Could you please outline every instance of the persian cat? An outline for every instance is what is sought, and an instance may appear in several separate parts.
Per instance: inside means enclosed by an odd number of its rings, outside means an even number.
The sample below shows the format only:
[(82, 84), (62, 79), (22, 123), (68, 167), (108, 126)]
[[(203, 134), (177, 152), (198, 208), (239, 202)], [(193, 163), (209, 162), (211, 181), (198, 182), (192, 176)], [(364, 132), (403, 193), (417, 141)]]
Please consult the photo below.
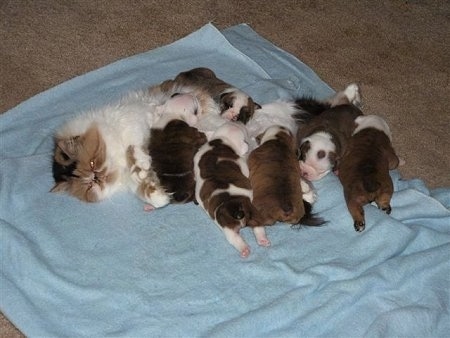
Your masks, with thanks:
[(164, 206), (169, 203), (170, 197), (161, 186), (157, 177), (151, 167), (151, 160), (147, 151), (150, 134), (150, 126), (156, 117), (158, 105), (163, 98), (149, 95), (148, 91), (137, 91), (129, 94), (115, 104), (107, 105), (98, 109), (85, 112), (69, 121), (57, 131), (54, 138), (53, 175), (55, 182), (52, 192), (65, 192), (87, 202), (97, 202), (105, 199), (120, 189), (128, 188), (144, 201), (156, 208)]

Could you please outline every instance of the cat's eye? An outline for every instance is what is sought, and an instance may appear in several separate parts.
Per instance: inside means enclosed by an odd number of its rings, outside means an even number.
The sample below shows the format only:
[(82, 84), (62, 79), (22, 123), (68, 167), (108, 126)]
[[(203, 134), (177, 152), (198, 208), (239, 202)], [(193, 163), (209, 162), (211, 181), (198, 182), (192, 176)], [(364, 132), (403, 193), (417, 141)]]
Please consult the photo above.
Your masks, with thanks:
[(96, 161), (92, 160), (90, 162), (90, 167), (93, 171), (95, 167), (95, 162)]

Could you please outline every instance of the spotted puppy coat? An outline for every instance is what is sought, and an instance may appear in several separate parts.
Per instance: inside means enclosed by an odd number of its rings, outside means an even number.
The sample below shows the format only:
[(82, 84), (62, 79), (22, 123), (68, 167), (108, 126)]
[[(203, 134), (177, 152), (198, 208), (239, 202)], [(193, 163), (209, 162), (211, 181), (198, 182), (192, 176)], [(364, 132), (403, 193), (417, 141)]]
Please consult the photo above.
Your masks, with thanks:
[(228, 122), (222, 126), (215, 132), (210, 141), (202, 146), (194, 157), (194, 167), (196, 183), (195, 194), (197, 202), (223, 232), (229, 243), (237, 249), (242, 257), (247, 257), (250, 253), (250, 247), (240, 235), (240, 229), (246, 226), (252, 227), (256, 238), (260, 245), (269, 245), (264, 229), (259, 220), (257, 210), (252, 204), (253, 194), (249, 178), (249, 171), (245, 157), (248, 150), (246, 131), (242, 123)]
[(363, 114), (358, 107), (360, 97), (358, 85), (352, 84), (347, 87), (344, 91), (340, 92), (323, 102), (311, 99), (300, 99), (296, 101), (299, 109), (311, 114), (312, 117), (305, 119), (305, 114), (300, 114), (302, 120), (299, 126), (297, 134), (299, 154), (300, 166), (303, 177), (311, 181), (319, 180), (331, 171), (337, 169), (337, 164), (346, 144), (347, 139), (351, 136), (355, 126), (354, 119)]

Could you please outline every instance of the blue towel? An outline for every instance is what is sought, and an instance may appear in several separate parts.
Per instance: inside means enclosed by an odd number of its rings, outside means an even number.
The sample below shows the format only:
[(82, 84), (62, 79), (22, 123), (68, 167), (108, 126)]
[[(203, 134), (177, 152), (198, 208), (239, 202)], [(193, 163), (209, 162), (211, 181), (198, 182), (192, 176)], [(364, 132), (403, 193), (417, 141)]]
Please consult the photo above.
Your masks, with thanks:
[(324, 227), (293, 229), (281, 223), (266, 229), (273, 246), (268, 248), (258, 247), (249, 229), (243, 229), (242, 234), (252, 248), (250, 258), (242, 259), (204, 212), (195, 204), (173, 205), (149, 213), (143, 212), (143, 203), (127, 191), (98, 204), (83, 203), (72, 197), (48, 192), (53, 185), (51, 170), (52, 135), (61, 124), (79, 112), (115, 100), (128, 91), (158, 83), (183, 71), (196, 67), (209, 67), (222, 79), (248, 92), (260, 103), (303, 94), (325, 97), (334, 92), (309, 67), (263, 38), (243, 23), (220, 32), (210, 23), (186, 37), (169, 45), (122, 60), (64, 83), (26, 101), (0, 117), (1, 153), (0, 193), (1, 259), (1, 310), (26, 336), (222, 337), (361, 337), (409, 336), (426, 337), (448, 336), (450, 329), (450, 187), (429, 191), (421, 180), (402, 180), (397, 171), (391, 172), (395, 187), (391, 215), (385, 214), (372, 205), (365, 206), (367, 223), (365, 232), (355, 233), (338, 180), (332, 173), (314, 183), (319, 197), (313, 209), (330, 222)]

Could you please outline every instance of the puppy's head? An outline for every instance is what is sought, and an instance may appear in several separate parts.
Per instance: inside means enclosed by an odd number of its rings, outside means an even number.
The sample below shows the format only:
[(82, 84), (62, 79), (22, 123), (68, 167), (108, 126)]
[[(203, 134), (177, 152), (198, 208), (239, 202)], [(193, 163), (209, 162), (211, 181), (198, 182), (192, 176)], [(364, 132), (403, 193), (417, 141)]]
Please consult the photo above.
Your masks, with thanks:
[(317, 132), (303, 139), (299, 148), (299, 163), (301, 171), (303, 177), (311, 181), (319, 180), (335, 168), (337, 161), (338, 146), (332, 135), (326, 132)]
[(242, 123), (238, 122), (227, 122), (222, 125), (212, 134), (211, 139), (220, 139), (234, 150), (234, 152), (240, 156), (246, 154), (249, 148), (249, 139), (247, 131)]
[(224, 227), (232, 229), (238, 229), (246, 226), (255, 227), (261, 225), (259, 220), (258, 213), (248, 197), (244, 196), (230, 196), (227, 200), (220, 205), (216, 210), (215, 217), (217, 223)]
[(162, 105), (160, 110), (160, 114), (170, 114), (171, 119), (177, 118), (186, 122), (190, 126), (195, 125), (198, 121), (199, 103), (197, 99), (193, 94), (187, 93), (174, 93), (171, 98)]
[(237, 89), (233, 88), (221, 94), (219, 100), (221, 115), (229, 120), (239, 121), (245, 124), (252, 118), (255, 111), (255, 109), (261, 108), (260, 104), (255, 103), (252, 98), (243, 92)]

